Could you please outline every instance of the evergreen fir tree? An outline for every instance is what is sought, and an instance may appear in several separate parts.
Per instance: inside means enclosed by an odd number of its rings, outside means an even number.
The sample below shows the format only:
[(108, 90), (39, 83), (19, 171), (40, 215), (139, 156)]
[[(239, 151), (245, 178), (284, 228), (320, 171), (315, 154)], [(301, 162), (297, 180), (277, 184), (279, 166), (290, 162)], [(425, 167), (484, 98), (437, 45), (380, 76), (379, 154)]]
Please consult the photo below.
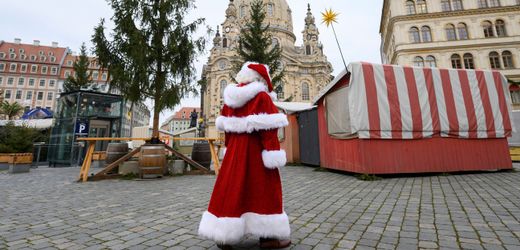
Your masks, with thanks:
[(88, 70), (89, 60), (87, 54), (87, 50), (84, 42), (80, 48), (80, 54), (78, 58), (73, 65), (74, 74), (68, 76), (64, 83), (64, 88), (65, 92), (75, 91), (87, 86), (92, 82), (91, 78), (92, 72)]
[(175, 107), (185, 95), (196, 91), (194, 78), (195, 70), (193, 62), (199, 54), (203, 52), (205, 42), (205, 38), (194, 38), (194, 34), (204, 21), (202, 18), (186, 24), (184, 18), (190, 10), (195, 7), (193, 0), (108, 0), (114, 12), (113, 21), (115, 26), (112, 32), (113, 40), (109, 41), (105, 35), (104, 20), (96, 27), (92, 40), (95, 47), (95, 52), (101, 67), (107, 69), (110, 73), (110, 84), (120, 90), (124, 97), (130, 102), (139, 102), (150, 98), (154, 100), (152, 142), (159, 142), (159, 117), (162, 110)]
[(270, 73), (274, 89), (278, 91), (279, 84), (283, 77), (283, 71), (279, 70), (281, 65), (279, 63), (281, 57), (282, 51), (278, 43), (272, 47), (272, 37), (268, 30), (269, 30), (269, 25), (263, 25), (266, 15), (262, 0), (256, 0), (251, 3), (250, 18), (247, 22), (239, 37), (238, 55), (241, 59), (236, 66), (238, 69), (244, 62), (251, 61), (268, 65), (270, 69)]

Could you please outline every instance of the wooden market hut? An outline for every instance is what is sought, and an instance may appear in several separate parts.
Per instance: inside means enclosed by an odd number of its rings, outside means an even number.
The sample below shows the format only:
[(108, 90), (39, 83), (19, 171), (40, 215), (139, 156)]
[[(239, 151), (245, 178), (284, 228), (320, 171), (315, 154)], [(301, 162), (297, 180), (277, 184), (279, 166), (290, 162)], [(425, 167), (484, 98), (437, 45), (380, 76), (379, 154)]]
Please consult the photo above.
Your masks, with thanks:
[(381, 65), (366, 63), (351, 63), (348, 68), (336, 77), (314, 100), (314, 104), (318, 106), (318, 118), (321, 167), (358, 173), (377, 174), (471, 171), (486, 170), (511, 169), (512, 165), (508, 149), (507, 137), (511, 136), (512, 131), (511, 116), (511, 102), (506, 78), (497, 71), (468, 70), (406, 67), (391, 65)]
[(287, 163), (297, 164), (301, 163), (300, 156), (300, 130), (298, 122), (298, 113), (305, 110), (312, 109), (313, 107), (310, 103), (290, 102), (275, 102), (275, 106), (282, 112), (286, 114), (290, 125), (279, 129), (278, 136), (280, 141), (280, 145), (282, 149), (286, 151)]

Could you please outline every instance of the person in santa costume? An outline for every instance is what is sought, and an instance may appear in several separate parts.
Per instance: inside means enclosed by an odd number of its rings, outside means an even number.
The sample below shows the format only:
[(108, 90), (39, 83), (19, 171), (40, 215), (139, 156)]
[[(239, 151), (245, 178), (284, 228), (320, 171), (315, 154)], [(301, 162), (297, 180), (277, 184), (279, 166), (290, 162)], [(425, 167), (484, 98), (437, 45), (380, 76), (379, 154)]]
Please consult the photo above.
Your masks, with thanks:
[(238, 243), (245, 235), (252, 235), (260, 238), (260, 247), (269, 248), (283, 248), (290, 245), (290, 229), (288, 217), (283, 208), (282, 187), (278, 168), (284, 166), (286, 162), (286, 151), (281, 150), (277, 135), (278, 129), (289, 124), (286, 115), (279, 112), (272, 100), (276, 98), (272, 85), (268, 66), (252, 62), (246, 62), (235, 78), (239, 84), (229, 84), (224, 91), (224, 106), (220, 115), (216, 120), (217, 129), (225, 132), (225, 141), (226, 151), (219, 174), (217, 178), (208, 209), (203, 215), (199, 227), (199, 235), (215, 241), (220, 248), (231, 249), (230, 245)]

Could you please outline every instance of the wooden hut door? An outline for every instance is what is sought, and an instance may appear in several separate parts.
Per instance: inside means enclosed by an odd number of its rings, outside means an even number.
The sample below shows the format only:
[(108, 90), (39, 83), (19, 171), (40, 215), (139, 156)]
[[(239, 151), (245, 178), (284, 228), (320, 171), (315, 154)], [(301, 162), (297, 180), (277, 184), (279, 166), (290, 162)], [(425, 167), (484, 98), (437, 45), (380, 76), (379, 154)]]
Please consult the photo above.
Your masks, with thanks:
[(319, 166), (320, 164), (320, 149), (319, 142), (318, 119), (318, 113), (317, 109), (312, 109), (314, 110), (304, 111), (298, 114), (299, 134), (300, 161), (304, 164)]

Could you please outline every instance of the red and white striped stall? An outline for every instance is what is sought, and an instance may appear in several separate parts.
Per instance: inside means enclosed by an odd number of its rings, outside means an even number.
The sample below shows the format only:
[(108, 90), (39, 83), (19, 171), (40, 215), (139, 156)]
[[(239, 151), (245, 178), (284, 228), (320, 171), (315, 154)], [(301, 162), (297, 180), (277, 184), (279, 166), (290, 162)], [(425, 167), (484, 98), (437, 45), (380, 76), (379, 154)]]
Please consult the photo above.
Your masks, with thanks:
[(512, 168), (507, 139), (512, 134), (511, 111), (511, 102), (506, 78), (497, 71), (422, 68), (364, 63), (352, 63), (348, 66), (349, 72), (344, 71), (326, 87), (313, 102), (318, 105), (320, 140), (320, 154), (322, 167), (360, 173), (378, 174), (464, 171), (506, 169)]

